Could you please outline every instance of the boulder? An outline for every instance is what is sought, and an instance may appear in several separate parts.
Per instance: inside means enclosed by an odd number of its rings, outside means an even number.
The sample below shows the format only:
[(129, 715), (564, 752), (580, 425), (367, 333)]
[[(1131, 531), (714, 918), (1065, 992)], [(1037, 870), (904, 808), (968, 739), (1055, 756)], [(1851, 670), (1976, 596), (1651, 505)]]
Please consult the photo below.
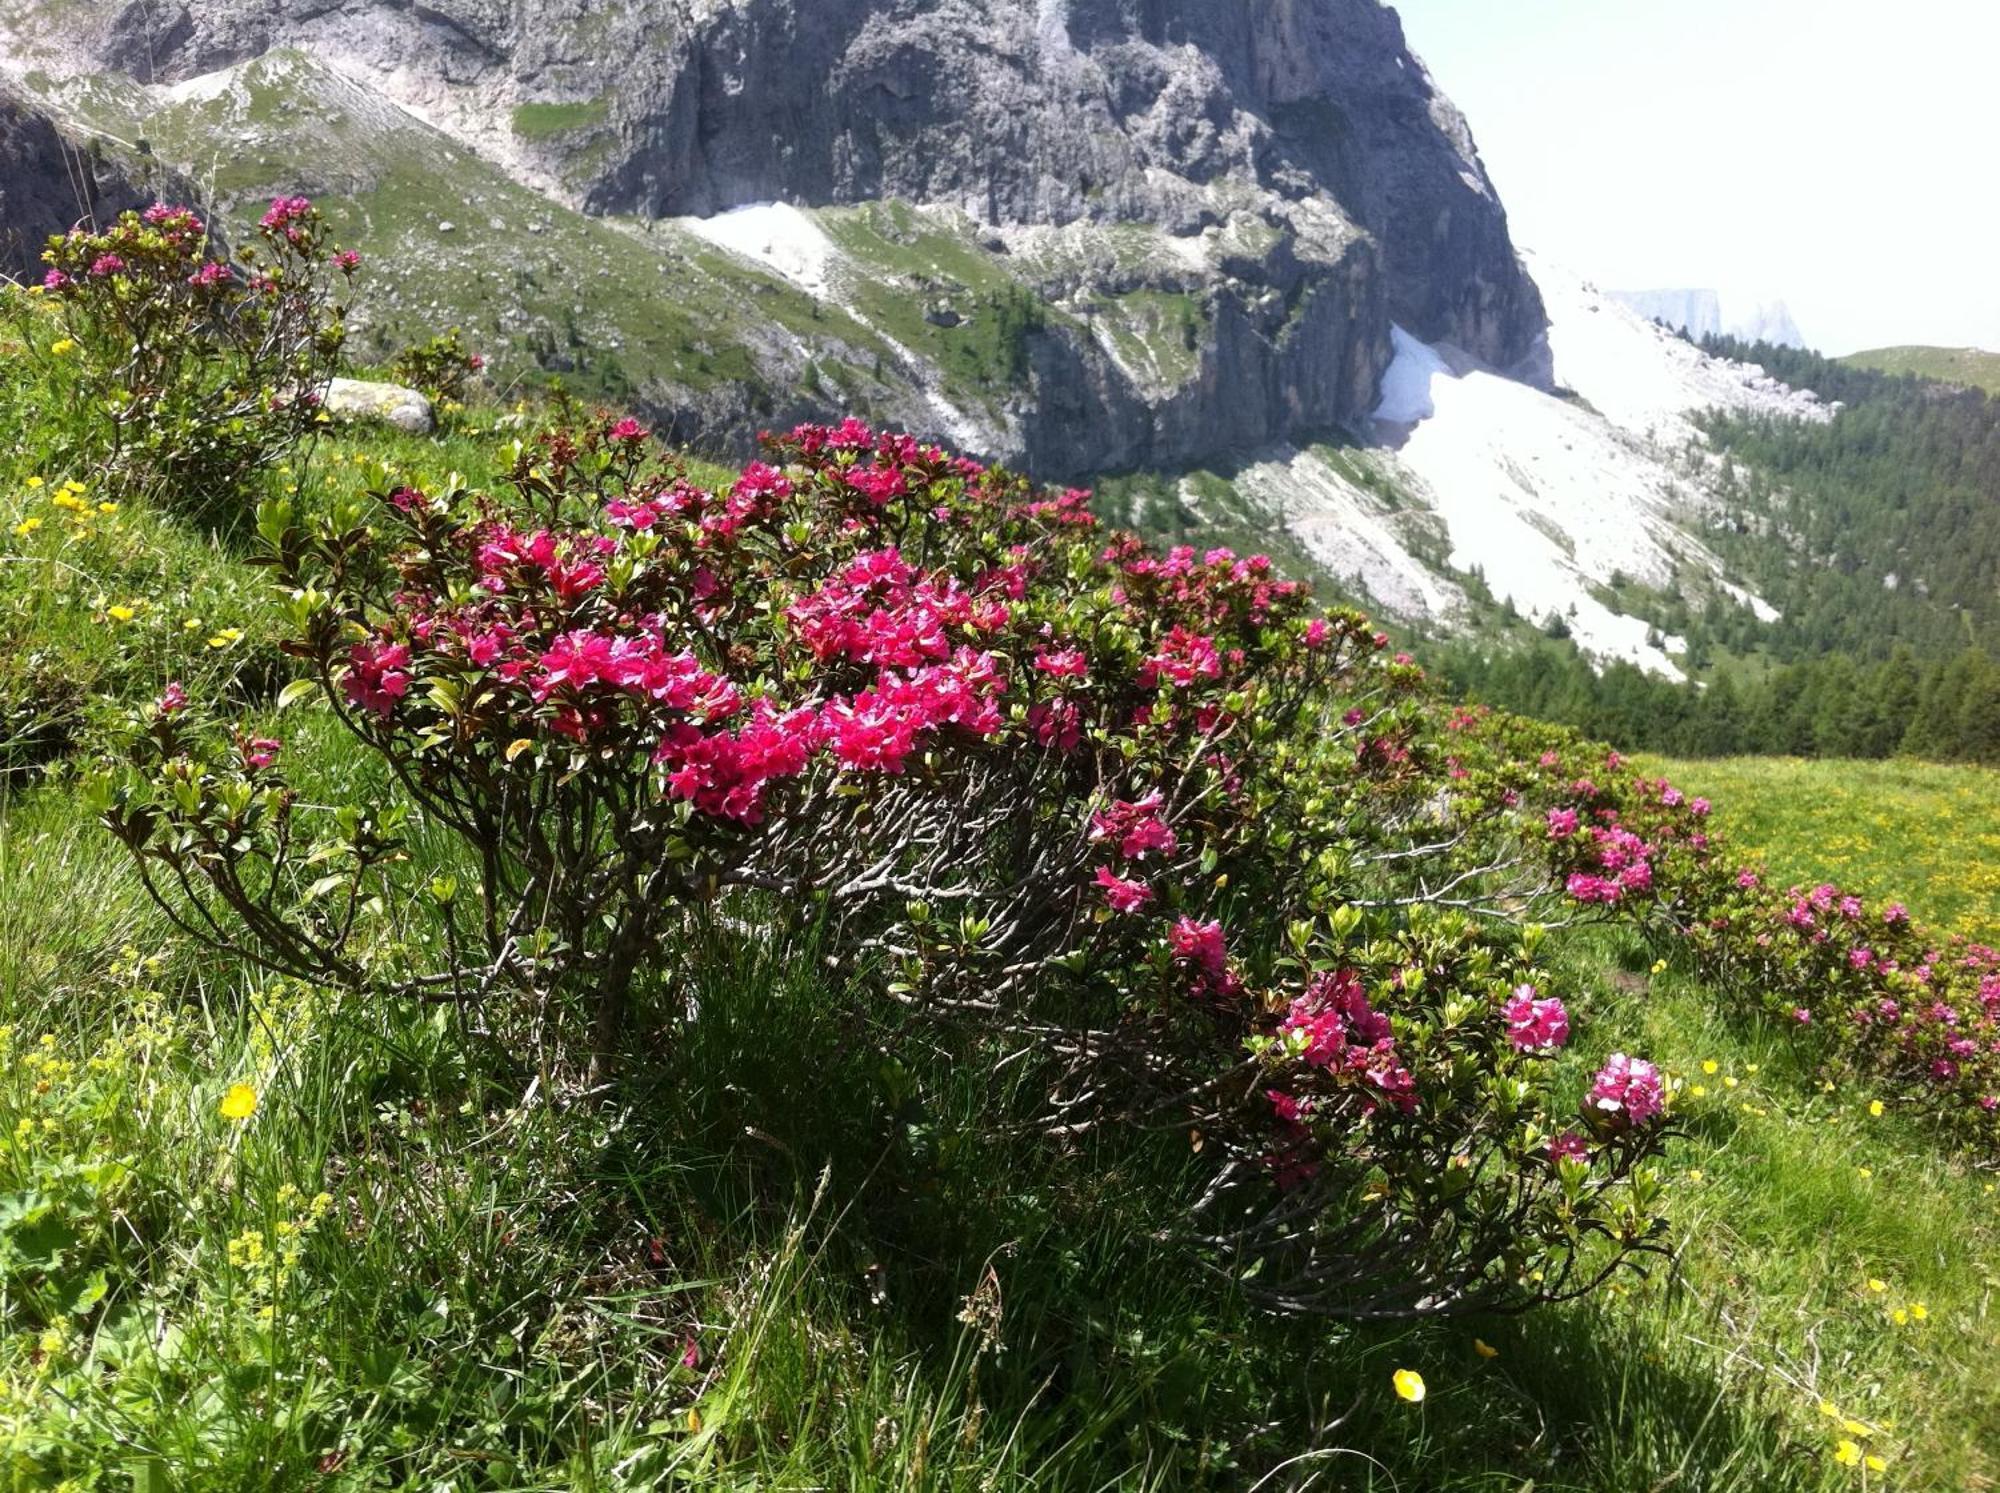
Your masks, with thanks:
[(336, 378), (329, 383), (324, 395), (324, 408), (336, 421), (374, 421), (388, 424), (409, 434), (429, 434), (436, 424), (430, 400), (419, 391), (392, 383)]

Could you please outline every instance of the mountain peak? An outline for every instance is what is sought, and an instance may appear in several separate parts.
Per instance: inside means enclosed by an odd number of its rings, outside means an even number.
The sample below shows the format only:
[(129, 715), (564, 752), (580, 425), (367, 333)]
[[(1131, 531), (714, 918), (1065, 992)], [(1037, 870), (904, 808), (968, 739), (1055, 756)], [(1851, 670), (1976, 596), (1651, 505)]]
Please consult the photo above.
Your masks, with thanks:
[(1650, 320), (1659, 321), (1698, 340), (1713, 336), (1728, 336), (1747, 342), (1766, 342), (1778, 346), (1804, 348), (1807, 344), (1784, 300), (1758, 297), (1737, 292), (1724, 293), (1711, 288), (1609, 291), (1612, 298)]

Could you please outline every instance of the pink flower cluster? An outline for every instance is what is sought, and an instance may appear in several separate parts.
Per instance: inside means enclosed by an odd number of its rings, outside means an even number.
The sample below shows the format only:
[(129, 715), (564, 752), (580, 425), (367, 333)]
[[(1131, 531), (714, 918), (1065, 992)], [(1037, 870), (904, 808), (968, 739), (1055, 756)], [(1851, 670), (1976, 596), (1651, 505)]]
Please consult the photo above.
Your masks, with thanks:
[(786, 615), (816, 659), (827, 661), (840, 658), (887, 667), (909, 668), (952, 656), (952, 632), (971, 639), (989, 636), (1006, 626), (1010, 616), (1006, 604), (996, 598), (976, 599), (949, 576), (921, 576), (892, 548), (860, 554), (839, 575), (789, 608)]
[(1378, 1102), (1386, 1102), (1407, 1113), (1416, 1108), (1415, 1078), (1399, 1060), (1390, 1019), (1371, 1008), (1358, 972), (1345, 969), (1316, 975), (1303, 993), (1292, 1001), (1279, 1028), (1280, 1034), (1298, 1046), (1299, 1059), (1312, 1069), (1343, 1076), (1361, 1085), (1369, 1095), (1365, 1112), (1372, 1113)]
[(1588, 1096), (1588, 1105), (1601, 1115), (1619, 1119), (1633, 1126), (1642, 1126), (1660, 1115), (1666, 1106), (1663, 1084), (1657, 1068), (1650, 1062), (1615, 1052), (1596, 1075)]
[(1125, 859), (1142, 861), (1149, 855), (1172, 856), (1178, 848), (1178, 838), (1162, 816), (1163, 795), (1156, 790), (1135, 801), (1114, 801), (1107, 807), (1094, 812), (1091, 819), (1091, 841), (1115, 844), (1119, 855)]
[(1516, 987), (1502, 1009), (1510, 1041), (1518, 1050), (1550, 1053), (1566, 1044), (1569, 1036), (1569, 1022), (1566, 1009), (1561, 1000), (1553, 997), (1541, 998), (1533, 984), (1523, 984)]
[(388, 719), (398, 702), (408, 694), (411, 678), (409, 671), (410, 653), (408, 646), (380, 639), (354, 645), (348, 655), (348, 670), (343, 681), (344, 693), (350, 702), (382, 719)]

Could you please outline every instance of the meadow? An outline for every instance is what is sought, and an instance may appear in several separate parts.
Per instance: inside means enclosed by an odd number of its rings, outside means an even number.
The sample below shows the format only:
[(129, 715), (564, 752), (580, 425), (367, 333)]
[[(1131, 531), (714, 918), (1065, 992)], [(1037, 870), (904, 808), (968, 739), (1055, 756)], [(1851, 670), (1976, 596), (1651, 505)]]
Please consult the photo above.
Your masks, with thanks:
[(1775, 876), (1799, 884), (1832, 878), (1873, 898), (1904, 901), (1934, 924), (1989, 943), (2000, 936), (2000, 771), (1974, 766), (1932, 764), (1901, 758), (1882, 762), (1759, 758), (1683, 761), (1645, 758), (1648, 767), (1718, 801), (1723, 825), (1738, 846), (1767, 860)]
[[(1926, 1110), (1760, 1013), (1760, 991), (1703, 977), (1686, 945), (1657, 926), (1562, 919), (1539, 956), (1580, 1035), (1545, 1061), (1553, 1089), (1582, 1092), (1613, 1051), (1650, 1054), (1671, 1090), (1665, 1248), (1581, 1299), (1527, 1311), (1349, 1321), (1268, 1310), (1257, 1270), (1197, 1264), (1158, 1225), (1157, 1200), (1190, 1189), (1215, 1138), (1176, 1125), (1129, 1137), (1085, 1126), (1057, 1145), (1025, 1123), (1048, 1098), (1028, 1064), (969, 1061), (885, 1002), (860, 1021), (820, 930), (696, 916), (673, 951), (674, 988), (646, 989), (612, 1080), (587, 1085), (489, 1012), (272, 975), (172, 928), (86, 794), (90, 767), (119, 718), (183, 682), (241, 715), (243, 757), (273, 740), (305, 805), (380, 805), (397, 785), (326, 700), (289, 698), (286, 607), (247, 518), (258, 497), (331, 513), (405, 487), (448, 492), (510, 468), (546, 409), (474, 403), (430, 438), (330, 425), (258, 474), (234, 523), (174, 493), (108, 492), (102, 472), (64, 464), (59, 437), (92, 412), (54, 397), (62, 374), (18, 355), (0, 365), (0, 1138), (0, 1487), (76, 1489), (1307, 1489), (1776, 1490), (1984, 1488), (2000, 1475), (1993, 1294), (2000, 1286), (2000, 1201), (1991, 1169)], [(1916, 767), (1702, 763), (1669, 770), (1715, 803), (1717, 830), (1803, 882), (1821, 875), (1907, 900), (1918, 915), (1978, 933), (1992, 906), (1971, 872), (1991, 848), (1983, 777)], [(438, 901), (470, 870), (454, 837), (420, 819), (398, 852), (398, 870)], [(395, 936), (421, 948), (426, 930), (413, 901)]]

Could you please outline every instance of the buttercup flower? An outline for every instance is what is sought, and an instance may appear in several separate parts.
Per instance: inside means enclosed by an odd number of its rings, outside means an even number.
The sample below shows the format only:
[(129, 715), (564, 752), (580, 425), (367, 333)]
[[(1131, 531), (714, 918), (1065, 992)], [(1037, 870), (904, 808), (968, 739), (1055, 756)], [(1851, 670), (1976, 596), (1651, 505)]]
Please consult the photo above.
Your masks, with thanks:
[(238, 1122), (247, 1121), (257, 1109), (259, 1101), (256, 1091), (248, 1084), (236, 1083), (229, 1088), (218, 1105), (219, 1112), (224, 1118)]

